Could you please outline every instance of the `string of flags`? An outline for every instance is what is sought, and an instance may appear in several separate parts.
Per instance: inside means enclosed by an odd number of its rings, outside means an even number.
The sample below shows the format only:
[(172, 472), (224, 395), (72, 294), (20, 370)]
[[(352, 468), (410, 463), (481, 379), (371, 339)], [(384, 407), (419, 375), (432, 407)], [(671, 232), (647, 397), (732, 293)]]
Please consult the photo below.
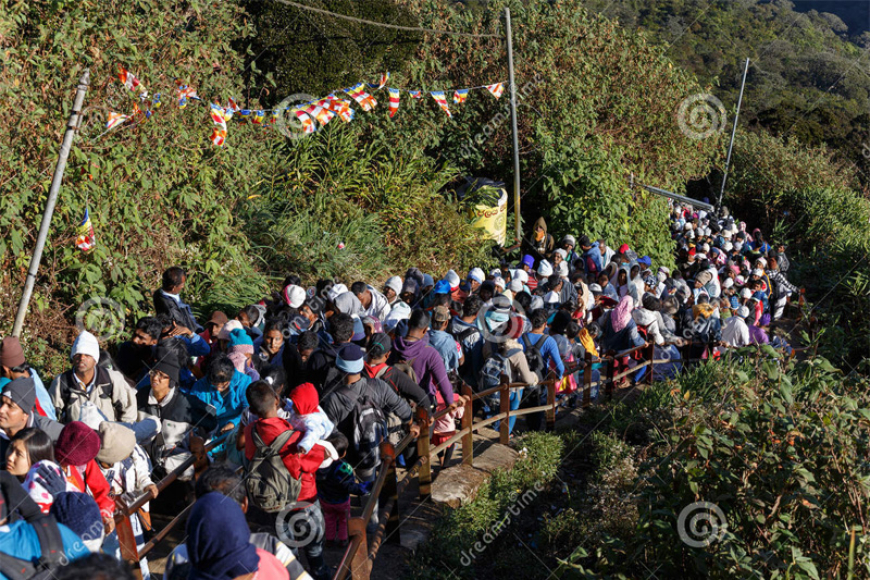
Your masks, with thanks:
[[(216, 146), (224, 146), (228, 135), (228, 122), (234, 117), (258, 125), (269, 125), (277, 123), (282, 112), (288, 112), (297, 118), (304, 134), (313, 133), (337, 117), (346, 123), (352, 122), (356, 111), (351, 107), (354, 102), (365, 112), (373, 111), (379, 103), (371, 93), (381, 90), (387, 90), (389, 118), (393, 118), (398, 111), (402, 92), (407, 93), (411, 99), (423, 99), (423, 91), (388, 87), (390, 72), (384, 72), (376, 83), (360, 83), (330, 94), (323, 98), (281, 109), (263, 109), (259, 110), (241, 109), (232, 98), (225, 106), (216, 101), (209, 102), (209, 111), (212, 122), (211, 142)], [(160, 92), (150, 97), (143, 83), (132, 73), (120, 66), (118, 76), (119, 81), (141, 101), (142, 107), (136, 102), (130, 114), (109, 112), (105, 133), (127, 124), (138, 124), (150, 118), (162, 104)], [(467, 100), (470, 90), (485, 89), (498, 100), (504, 92), (506, 82), (499, 83), (459, 89), (452, 91), (452, 101), (454, 105), (461, 105)], [(175, 79), (175, 101), (178, 108), (184, 110), (191, 101), (202, 101), (195, 88)], [(453, 116), (448, 103), (449, 91), (429, 91), (430, 96), (449, 118)], [(91, 227), (91, 241), (93, 236)]]
[(86, 209), (83, 220), (77, 228), (76, 232), (77, 236), (75, 244), (78, 249), (84, 252), (90, 251), (96, 246), (95, 232), (89, 216), (89, 210), (86, 206)]

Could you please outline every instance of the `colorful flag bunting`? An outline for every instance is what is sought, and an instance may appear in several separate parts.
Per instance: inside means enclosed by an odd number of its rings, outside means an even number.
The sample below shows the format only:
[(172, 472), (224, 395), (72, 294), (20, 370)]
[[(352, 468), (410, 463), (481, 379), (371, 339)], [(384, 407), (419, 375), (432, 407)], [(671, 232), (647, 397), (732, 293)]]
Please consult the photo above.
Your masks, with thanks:
[(444, 91), (434, 91), (430, 93), (430, 94), (438, 104), (444, 111), (447, 114), (448, 118), (453, 118), (449, 108), (445, 95)]
[(338, 114), (345, 123), (349, 122), (354, 118), (355, 110), (351, 108), (351, 102), (344, 99), (339, 98), (332, 94), (331, 94), (320, 101), (317, 104), (329, 110)]
[(469, 89), (459, 89), (454, 92), (453, 99), (454, 104), (462, 104), (466, 99), (469, 93)]
[(81, 224), (77, 228), (76, 247), (82, 251), (87, 252), (95, 247), (95, 233), (89, 215), (89, 210), (87, 207)]
[(225, 132), (227, 131), (227, 117), (223, 107), (216, 103), (210, 103), (211, 111), (211, 117), (213, 121), (219, 128)]
[(389, 115), (391, 119), (398, 110), (400, 102), (400, 90), (393, 88), (388, 88), (389, 98)]
[(194, 88), (181, 84), (180, 81), (176, 80), (178, 101), (178, 106), (182, 109), (186, 107), (189, 99), (197, 100), (201, 100)]
[(334, 118), (335, 114), (323, 107), (315, 104), (312, 104), (303, 109), (303, 110), (311, 116), (317, 119), (321, 126), (325, 126), (330, 121)]
[(419, 90), (409, 90), (408, 92), (412, 98), (418, 99), (422, 98), (422, 92)]
[(147, 92), (140, 82), (137, 77), (128, 71), (123, 67), (119, 67), (119, 72), (118, 76), (120, 81), (126, 86), (124, 87), (137, 94), (143, 93), (142, 95), (143, 99), (147, 96)]
[(504, 91), (504, 83), (498, 83), (484, 87), (497, 99), (501, 97)]
[(381, 75), (380, 79), (378, 84), (367, 83), (370, 88), (379, 90), (384, 88), (390, 78), (390, 73), (386, 72)]
[(121, 125), (128, 120), (131, 116), (112, 112), (110, 112), (108, 116), (108, 120), (106, 124), (106, 129), (109, 130)]
[(344, 89), (344, 92), (350, 95), (362, 107), (364, 111), (369, 111), (376, 107), (377, 101), (366, 92), (365, 92), (363, 83), (358, 83), (358, 84), (348, 89)]
[(265, 111), (261, 110), (252, 111), (251, 120), (254, 124), (262, 124), (265, 119)]
[(314, 133), (316, 129), (314, 122), (308, 114), (303, 111), (299, 109), (295, 109), (292, 111), (300, 121), (302, 125), (304, 134)]
[(210, 139), (214, 145), (219, 146), (223, 146), (227, 135), (227, 131), (215, 127), (211, 136)]

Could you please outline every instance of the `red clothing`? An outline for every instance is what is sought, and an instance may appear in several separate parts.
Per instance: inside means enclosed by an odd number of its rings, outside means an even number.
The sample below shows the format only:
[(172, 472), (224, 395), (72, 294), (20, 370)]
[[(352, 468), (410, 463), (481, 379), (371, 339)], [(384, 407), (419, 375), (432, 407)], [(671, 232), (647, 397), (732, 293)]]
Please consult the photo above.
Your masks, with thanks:
[(258, 547), (256, 551), (260, 559), (255, 576), (255, 580), (289, 580), (289, 572), (274, 555)]
[[(298, 500), (302, 501), (313, 502), (317, 497), (315, 474), (320, 465), (324, 460), (324, 449), (319, 445), (315, 444), (307, 454), (302, 455), (298, 454), (297, 445), (304, 433), (296, 430), (290, 437), (280, 454), (285, 465), (292, 476), (301, 480), (301, 489)], [(279, 417), (265, 419), (260, 419), (247, 425), (245, 432), (245, 456), (249, 461), (254, 457), (256, 450), (252, 435), (252, 429), (256, 427), (260, 436), (265, 444), (270, 444), (279, 435), (285, 431), (292, 430), (292, 426), (285, 420)]]
[(115, 505), (114, 501), (110, 496), (110, 487), (95, 460), (91, 460), (84, 468), (84, 477), (80, 471), (80, 468), (73, 466), (65, 466), (64, 471), (67, 480), (83, 493), (89, 493), (96, 501), (104, 518), (112, 517), (114, 512)]
[(538, 281), (533, 273), (529, 273), (529, 278), (527, 283), (526, 284), (530, 291), (534, 291), (538, 286)]

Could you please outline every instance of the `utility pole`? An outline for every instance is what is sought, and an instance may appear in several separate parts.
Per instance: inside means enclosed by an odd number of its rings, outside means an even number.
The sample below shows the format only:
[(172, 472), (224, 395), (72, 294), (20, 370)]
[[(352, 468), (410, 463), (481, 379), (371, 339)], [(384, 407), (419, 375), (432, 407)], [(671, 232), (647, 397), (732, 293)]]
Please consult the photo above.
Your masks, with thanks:
[(508, 61), (511, 121), (512, 127), (513, 154), (514, 174), (514, 201), (515, 223), (515, 235), (517, 243), (522, 241), (520, 207), (520, 176), (519, 153), (517, 121), (517, 110), (516, 87), (514, 75), (514, 69), (511, 24), (509, 8), (505, 7), (504, 12), (505, 18)]
[(718, 200), (716, 205), (717, 211), (721, 209), (729, 169), (732, 155), (733, 147), (735, 139), (745, 86), (748, 71), (751, 59), (747, 58), (745, 63), (745, 67), (742, 80), (732, 131), (721, 188)]
[(41, 223), (35, 247), (31, 259), (23, 292), (16, 316), (11, 336), (19, 336), (21, 332), (32, 294), (50, 224), (57, 200), (73, 139), (79, 125), (81, 111), (85, 95), (89, 86), (90, 72), (86, 69), (79, 82), (75, 96), (72, 110), (63, 139), (56, 167), (51, 184), (45, 211)]

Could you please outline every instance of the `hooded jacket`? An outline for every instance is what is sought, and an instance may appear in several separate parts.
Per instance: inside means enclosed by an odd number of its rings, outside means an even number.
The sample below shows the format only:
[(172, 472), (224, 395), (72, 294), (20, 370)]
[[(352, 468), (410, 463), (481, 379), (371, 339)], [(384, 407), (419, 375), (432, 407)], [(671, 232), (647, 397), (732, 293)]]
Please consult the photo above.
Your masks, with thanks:
[(191, 389), (191, 394), (207, 405), (213, 406), (215, 410), (214, 415), (217, 423), (216, 428), (221, 429), (230, 422), (238, 426), (242, 410), (248, 406), (245, 394), (247, 388), (251, 383), (251, 379), (246, 375), (235, 370), (230, 382), (230, 384), (224, 393), (218, 392), (209, 382), (207, 376), (196, 382)]
[[(625, 272), (626, 276), (626, 285), (619, 285), (618, 292), (620, 298), (627, 294), (631, 296), (634, 302), (634, 307), (639, 307), (641, 304), (641, 300), (643, 292), (643, 287), (638, 291), (638, 282), (642, 285), (639, 274), (633, 280), (631, 277), (631, 270), (634, 264), (628, 263), (619, 267), (619, 272)], [(618, 283), (618, 274), (617, 276), (617, 285)]]
[(676, 338), (667, 328), (660, 312), (640, 308), (632, 311), (632, 317), (637, 325), (645, 327), (650, 338), (655, 341), (655, 345), (661, 345), (667, 342), (673, 342)]
[[(547, 232), (547, 225), (545, 220), (543, 217), (539, 217), (535, 222), (532, 233), (532, 246), (539, 256), (548, 260), (554, 249), (555, 244), (553, 236)], [(535, 232), (539, 226), (543, 229), (544, 234), (541, 240), (537, 240), (535, 237)], [(445, 399), (449, 401), (453, 399)]]
[(319, 404), (319, 398), (315, 387), (310, 383), (305, 383), (296, 387), (290, 394), (291, 407), (288, 422), (298, 431), (303, 432), (303, 436), (298, 443), (298, 447), (305, 453), (309, 452), (314, 444), (331, 434), (335, 426), (329, 419)]
[(453, 387), (447, 375), (442, 357), (436, 349), (430, 346), (428, 336), (424, 336), (422, 339), (412, 342), (408, 342), (405, 337), (399, 337), (395, 339), (392, 353), (388, 362), (393, 366), (396, 362), (405, 361), (410, 363), (418, 379), (420, 386), (427, 391), (434, 403), (436, 390), (440, 391), (444, 400), (453, 400)]
[[(325, 456), (323, 447), (316, 445), (307, 453), (302, 452), (298, 445), (303, 435), (300, 431), (295, 431), (279, 453), (285, 466), (294, 478), (300, 479), (301, 485), (298, 501), (303, 502), (312, 502), (316, 500), (317, 493), (315, 475)], [(253, 459), (256, 449), (252, 434), (252, 429), (256, 428), (264, 444), (268, 445), (279, 435), (288, 430), (292, 430), (292, 426), (285, 420), (278, 417), (266, 419), (260, 419), (249, 424), (245, 430), (245, 455), (248, 460)]]

